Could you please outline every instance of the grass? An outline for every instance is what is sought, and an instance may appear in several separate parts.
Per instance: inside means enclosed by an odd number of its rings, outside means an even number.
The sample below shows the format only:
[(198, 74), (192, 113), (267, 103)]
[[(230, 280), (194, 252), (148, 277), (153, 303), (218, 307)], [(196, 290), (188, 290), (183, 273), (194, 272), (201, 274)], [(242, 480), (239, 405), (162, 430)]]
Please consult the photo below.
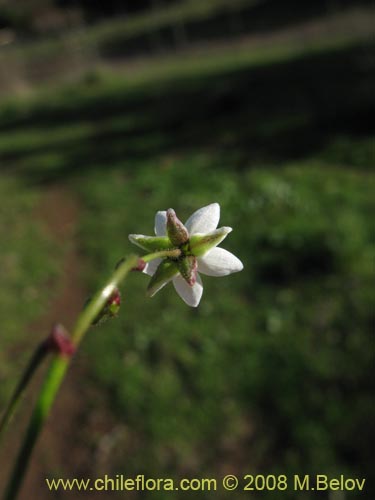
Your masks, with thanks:
[[(231, 161), (237, 168), (243, 163), (258, 161), (265, 162), (283, 161), (295, 157), (304, 157), (322, 152), (321, 159), (328, 153), (331, 161), (340, 161), (335, 145), (341, 140), (362, 143), (360, 150), (368, 150), (367, 157), (371, 155), (371, 110), (374, 106), (372, 93), (373, 71), (370, 62), (374, 47), (368, 43), (310, 52), (308, 48), (304, 54), (285, 51), (260, 61), (261, 53), (254, 60), (226, 59), (214, 71), (198, 74), (197, 67), (187, 66), (186, 73), (175, 75), (173, 64), (163, 76), (157, 74), (129, 85), (128, 81), (119, 77), (85, 81), (80, 85), (27, 100), (4, 103), (0, 116), (1, 121), (0, 160), (4, 168), (23, 172), (33, 178), (54, 178), (78, 171), (121, 163), (128, 157), (132, 164), (171, 152), (216, 148), (232, 156)], [(358, 160), (347, 157), (348, 165)]]
[(324, 2), (315, 2), (312, 6), (302, 5), (292, 0), (282, 6), (276, 0), (238, 0), (230, 2), (221, 0), (190, 0), (139, 15), (110, 20), (103, 23), (67, 33), (60, 37), (48, 38), (10, 45), (2, 50), (2, 63), (6, 71), (1, 83), (5, 90), (11, 88), (39, 90), (42, 96), (51, 85), (58, 85), (61, 80), (75, 83), (82, 77), (92, 81), (107, 75), (108, 67), (115, 73), (119, 72), (135, 87), (143, 81), (148, 84), (157, 77), (163, 81), (168, 75), (184, 77), (223, 71), (229, 68), (238, 69), (239, 65), (269, 63), (282, 57), (296, 56), (328, 49), (372, 40), (373, 12), (368, 6), (370, 0), (363, 0), (352, 8), (348, 8), (353, 2), (333, 12), (328, 11)]
[[(152, 50), (152, 45), (155, 41), (155, 35), (160, 37), (163, 46), (167, 46), (170, 38), (176, 35), (176, 30), (181, 29), (185, 31), (185, 35), (200, 40), (208, 38), (211, 31), (215, 32), (217, 38), (231, 31), (229, 19), (233, 16), (239, 26), (236, 35), (241, 34), (241, 29), (246, 31), (249, 17), (253, 28), (259, 26), (261, 31), (266, 30), (269, 23), (272, 28), (271, 18), (274, 22), (273, 16), (281, 20), (281, 25), (286, 24), (291, 20), (290, 6), (286, 6), (279, 12), (275, 0), (207, 0), (203, 2), (198, 0), (186, 0), (173, 4), (165, 5), (130, 16), (126, 15), (106, 20), (82, 29), (71, 31), (62, 41), (58, 38), (47, 38), (9, 48), (9, 52), (16, 58), (25, 58), (30, 59), (55, 55), (64, 50), (66, 45), (71, 46), (81, 45), (88, 51), (93, 48), (100, 52), (110, 56), (124, 54), (128, 49), (129, 45), (139, 51), (139, 47), (146, 48), (146, 52)], [(318, 5), (314, 8), (300, 9), (294, 5), (292, 0), (291, 4), (302, 19), (306, 16), (327, 14), (324, 5)], [(360, 1), (360, 6), (365, 7), (368, 2)], [(224, 26), (221, 18), (225, 19)], [(269, 15), (276, 11), (276, 15)]]
[[(107, 42), (117, 40), (130, 40), (135, 37), (147, 37), (154, 31), (173, 27), (179, 23), (187, 23), (211, 20), (218, 14), (224, 13), (227, 15), (233, 12), (240, 13), (244, 8), (259, 4), (260, 0), (231, 0), (206, 0), (202, 2), (195, 0), (189, 0), (172, 5), (165, 5), (156, 9), (130, 16), (125, 16), (103, 21), (84, 30), (72, 30), (68, 39), (72, 43), (78, 41), (88, 46), (94, 45), (99, 47)], [(47, 40), (36, 41), (30, 46), (17, 47), (15, 53), (19, 50), (26, 51), (27, 56), (48, 54), (53, 50), (62, 46), (59, 41), (51, 38)]]
[(111, 20), (98, 25), (89, 31), (87, 39), (95, 43), (103, 44), (108, 40), (112, 42), (118, 40), (131, 39), (132, 37), (148, 35), (154, 31), (173, 27), (180, 22), (185, 24), (207, 20), (212, 20), (218, 14), (224, 13), (229, 16), (232, 12), (241, 14), (245, 7), (251, 7), (260, 3), (260, 0), (236, 0), (229, 2), (226, 0), (211, 0), (203, 2), (195, 0), (190, 0), (170, 5), (157, 9), (153, 12), (147, 12), (132, 16), (132, 19), (120, 19), (116, 21)]
[[(0, 113), (0, 158), (5, 172), (16, 173), (32, 190), (44, 183), (67, 182), (81, 200), (80, 241), (87, 265), (86, 276), (91, 288), (98, 286), (124, 254), (132, 250), (127, 233), (152, 234), (154, 212), (172, 206), (183, 220), (199, 207), (217, 200), (222, 206), (221, 224), (235, 229), (221, 245), (239, 256), (246, 266), (243, 272), (223, 279), (204, 277), (204, 295), (199, 310), (187, 308), (168, 285), (151, 300), (144, 297), (148, 277), (134, 273), (124, 288), (121, 317), (91, 332), (84, 345), (91, 368), (85, 381), (106, 395), (106, 405), (116, 418), (116, 435), (104, 473), (115, 474), (125, 469), (128, 477), (142, 473), (150, 477), (221, 477), (223, 472), (280, 474), (315, 473), (369, 477), (372, 470), (371, 423), (374, 417), (371, 377), (371, 309), (374, 277), (371, 205), (374, 192), (372, 122), (374, 73), (371, 58), (374, 47), (368, 42), (318, 51), (278, 53), (269, 59), (225, 59), (214, 71), (189, 66), (183, 74), (170, 70), (130, 86), (126, 80), (104, 76), (36, 99), (10, 102)], [(21, 256), (26, 244), (10, 243)], [(164, 498), (164, 493), (152, 492), (152, 499)], [(273, 498), (275, 493), (263, 493), (262, 498)], [(90, 445), (100, 436), (88, 436)], [(95, 415), (96, 407), (88, 407), (87, 412)], [(289, 490), (289, 498), (300, 498)], [(227, 498), (218, 490), (217, 498)]]
[(25, 346), (32, 349), (40, 338), (41, 332), (31, 330), (31, 322), (39, 317), (48, 305), (48, 301), (52, 294), (53, 285), (57, 270), (56, 261), (57, 249), (49, 237), (35, 218), (36, 205), (38, 201), (38, 193), (34, 190), (30, 190), (22, 183), (13, 178), (2, 175), (0, 179), (0, 196), (1, 200), (0, 221), (0, 257), (2, 264), (2, 284), (0, 292), (1, 341), (0, 362), (0, 378), (1, 382), (0, 401), (2, 405), (14, 387), (14, 383), (29, 355)]
[(152, 234), (154, 211), (173, 206), (182, 219), (186, 219), (193, 210), (214, 200), (220, 200), (222, 211), (221, 225), (233, 225), (234, 231), (222, 245), (240, 256), (245, 265), (244, 273), (224, 279), (204, 277), (204, 297), (198, 310), (187, 309), (169, 285), (152, 299), (144, 298), (147, 276), (133, 276), (125, 289), (123, 309), (119, 320), (90, 336), (86, 345), (91, 360), (94, 379), (107, 391), (108, 404), (123, 424), (118, 443), (114, 447), (114, 472), (121, 464), (130, 474), (145, 470), (150, 477), (162, 474), (174, 477), (185, 474), (218, 477), (225, 466), (243, 475), (247, 472), (287, 473), (328, 471), (332, 474), (363, 474), (368, 471), (365, 457), (370, 451), (363, 440), (357, 441), (355, 428), (369, 430), (370, 408), (368, 375), (371, 365), (371, 336), (369, 328), (374, 253), (370, 235), (369, 210), (375, 181), (370, 175), (304, 161), (275, 168), (259, 167), (236, 172), (228, 167), (218, 170), (215, 155), (194, 155), (171, 158), (141, 165), (134, 171), (124, 168), (88, 174), (79, 189), (88, 211), (83, 219), (82, 236), (88, 257), (101, 272), (91, 276), (93, 287), (129, 249), (127, 234), (133, 232)]

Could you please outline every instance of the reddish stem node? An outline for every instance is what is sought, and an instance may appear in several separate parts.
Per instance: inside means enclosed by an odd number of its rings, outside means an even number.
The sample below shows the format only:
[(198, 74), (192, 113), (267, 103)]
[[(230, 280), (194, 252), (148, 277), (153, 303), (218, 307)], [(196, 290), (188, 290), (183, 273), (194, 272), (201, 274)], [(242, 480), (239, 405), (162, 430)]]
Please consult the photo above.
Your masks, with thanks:
[(141, 272), (145, 269), (146, 265), (146, 262), (141, 258), (140, 258), (136, 267), (132, 268), (132, 271), (141, 271)]
[(45, 342), (45, 344), (47, 351), (52, 352), (68, 357), (72, 356), (75, 353), (76, 347), (73, 342), (68, 333), (65, 329), (61, 324), (57, 324), (52, 327), (51, 331)]

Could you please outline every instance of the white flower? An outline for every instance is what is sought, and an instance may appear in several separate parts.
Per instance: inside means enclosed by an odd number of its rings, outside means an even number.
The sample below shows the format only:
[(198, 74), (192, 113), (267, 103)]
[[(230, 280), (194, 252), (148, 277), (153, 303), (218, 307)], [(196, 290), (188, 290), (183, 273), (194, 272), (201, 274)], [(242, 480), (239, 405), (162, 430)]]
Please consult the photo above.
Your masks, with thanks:
[(203, 285), (198, 272), (211, 276), (224, 276), (243, 270), (243, 264), (238, 258), (228, 251), (217, 246), (233, 229), (229, 227), (222, 227), (216, 230), (220, 217), (220, 207), (218, 203), (213, 203), (194, 212), (184, 225), (179, 221), (173, 209), (157, 212), (155, 218), (155, 237), (151, 237), (133, 234), (129, 235), (130, 241), (148, 251), (177, 248), (181, 249), (181, 255), (176, 259), (156, 259), (147, 264), (143, 271), (152, 277), (149, 287), (150, 297), (171, 281), (180, 297), (190, 306), (197, 307), (201, 299), (203, 291)]

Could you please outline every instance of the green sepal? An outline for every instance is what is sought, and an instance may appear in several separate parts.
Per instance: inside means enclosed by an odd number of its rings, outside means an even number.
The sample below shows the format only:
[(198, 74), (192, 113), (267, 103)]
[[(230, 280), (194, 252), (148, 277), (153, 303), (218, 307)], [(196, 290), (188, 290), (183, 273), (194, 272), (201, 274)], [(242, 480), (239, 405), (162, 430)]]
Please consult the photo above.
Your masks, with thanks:
[(151, 297), (173, 278), (175, 276), (180, 272), (175, 262), (170, 260), (163, 260), (158, 267), (156, 271), (152, 277), (149, 283), (147, 290), (147, 295)]
[(177, 262), (177, 266), (181, 275), (190, 286), (193, 286), (196, 281), (197, 269), (197, 260), (195, 256), (187, 256)]
[(157, 251), (164, 250), (172, 249), (173, 246), (167, 236), (156, 236), (154, 237), (135, 234), (130, 234), (129, 237), (130, 241), (145, 250), (152, 253)]
[(228, 227), (223, 227), (206, 234), (195, 234), (190, 237), (190, 249), (191, 253), (197, 257), (203, 256), (205, 254), (211, 249), (219, 245), (232, 230), (232, 228)]

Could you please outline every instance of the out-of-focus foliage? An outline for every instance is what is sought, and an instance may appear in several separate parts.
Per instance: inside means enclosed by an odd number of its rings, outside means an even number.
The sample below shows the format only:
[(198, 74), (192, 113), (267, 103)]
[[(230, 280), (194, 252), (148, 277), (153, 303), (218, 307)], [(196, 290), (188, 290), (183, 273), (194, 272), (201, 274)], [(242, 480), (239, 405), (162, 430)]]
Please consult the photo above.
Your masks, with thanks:
[[(19, 374), (29, 355), (25, 346), (33, 349), (40, 338), (40, 332), (31, 331), (31, 321), (41, 315), (47, 306), (52, 294), (52, 287), (57, 270), (55, 266), (58, 251), (39, 223), (34, 220), (36, 213), (37, 194), (29, 190), (21, 183), (12, 178), (1, 176), (0, 181), (0, 252), (1, 272), (0, 305), (1, 330), (0, 339), (1, 344), (0, 355), (0, 400), (1, 406), (9, 395)], [(30, 328), (27, 332), (25, 337), (25, 328)]]
[[(217, 53), (234, 62), (240, 59), (247, 63), (255, 59), (262, 61), (276, 52), (289, 53), (305, 53), (308, 48), (315, 50), (328, 45), (341, 45), (371, 38), (373, 32), (374, 18), (373, 10), (367, 6), (372, 0), (354, 0), (303, 2), (289, 0), (281, 3), (277, 0), (190, 0), (174, 2), (154, 1), (153, 6), (137, 13), (130, 13), (105, 19), (86, 25), (82, 11), (70, 5), (63, 9), (42, 0), (29, 2), (6, 2), (0, 5), (0, 92), (8, 93), (44, 83), (75, 82), (85, 74), (89, 77), (98, 73), (97, 69), (114, 65), (126, 72), (130, 81), (141, 73), (160, 73), (166, 65), (182, 66), (185, 62), (188, 67), (194, 64), (200, 71), (218, 64)], [(131, 64), (140, 58), (148, 60), (142, 64)], [(111, 9), (111, 3), (101, 1), (100, 5)], [(101, 13), (90, 12), (89, 16), (100, 17)], [(179, 54), (182, 49), (185, 53), (182, 59)], [(159, 57), (168, 54), (168, 59)], [(234, 45), (226, 44), (229, 39)], [(158, 56), (156, 62), (151, 56)], [(89, 2), (93, 8), (95, 2)]]
[[(237, 253), (244, 261), (245, 269), (241, 274), (224, 279), (203, 277), (205, 288), (201, 305), (197, 311), (187, 308), (176, 295), (170, 284), (152, 299), (142, 299), (147, 283), (147, 276), (134, 276), (125, 289), (122, 314), (117, 322), (107, 327), (105, 333), (97, 331), (86, 342), (94, 368), (94, 377), (108, 389), (108, 402), (123, 423), (123, 433), (114, 450), (119, 464), (128, 471), (175, 475), (200, 473), (216, 477), (228, 467), (239, 474), (253, 470), (275, 473), (320, 472), (362, 474), (369, 472), (371, 424), (373, 417), (370, 376), (372, 360), (371, 305), (374, 277), (370, 206), (375, 180), (368, 175), (311, 164), (295, 164), (274, 169), (265, 167), (234, 172), (223, 158), (221, 166), (207, 155), (155, 161), (138, 167), (135, 172), (118, 170), (89, 176), (82, 187), (87, 210), (83, 230), (86, 251), (104, 275), (128, 249), (127, 234), (133, 232), (152, 233), (154, 211), (172, 206), (180, 216), (188, 215), (196, 208), (215, 200), (221, 201), (222, 224), (234, 226), (234, 231), (221, 246)], [(121, 455), (130, 445), (131, 459)]]
[[(93, 71), (81, 84), (31, 100), (9, 102), (0, 113), (0, 158), (8, 172), (15, 172), (34, 186), (40, 182), (71, 183), (81, 203), (80, 240), (90, 289), (100, 285), (121, 257), (134, 250), (127, 238), (128, 233), (151, 234), (155, 211), (173, 207), (182, 220), (203, 205), (217, 200), (222, 206), (221, 224), (235, 228), (222, 245), (239, 256), (246, 266), (243, 272), (226, 278), (204, 278), (204, 294), (199, 310), (188, 308), (168, 285), (151, 300), (144, 297), (148, 277), (134, 273), (125, 286), (119, 319), (92, 330), (82, 346), (88, 355), (90, 370), (85, 380), (106, 396), (106, 403), (117, 419), (112, 434), (85, 435), (85, 429), (76, 430), (93, 446), (93, 467), (107, 474), (125, 471), (127, 475), (217, 477), (228, 471), (240, 474), (255, 472), (290, 474), (305, 473), (346, 474), (370, 478), (373, 463), (371, 443), (374, 408), (370, 373), (373, 350), (371, 335), (374, 269), (374, 243), (371, 237), (371, 198), (374, 190), (373, 151), (374, 68), (372, 64), (373, 44), (364, 43), (314, 50), (272, 47), (272, 54), (254, 53), (248, 58), (224, 57), (212, 66), (198, 62), (177, 71), (172, 63), (137, 83)], [(150, 498), (165, 499), (165, 493), (152, 492)], [(97, 408), (93, 402), (86, 412), (94, 416)], [(221, 499), (229, 497), (219, 490), (214, 496)], [(300, 499), (299, 493), (289, 492), (289, 498)]]

